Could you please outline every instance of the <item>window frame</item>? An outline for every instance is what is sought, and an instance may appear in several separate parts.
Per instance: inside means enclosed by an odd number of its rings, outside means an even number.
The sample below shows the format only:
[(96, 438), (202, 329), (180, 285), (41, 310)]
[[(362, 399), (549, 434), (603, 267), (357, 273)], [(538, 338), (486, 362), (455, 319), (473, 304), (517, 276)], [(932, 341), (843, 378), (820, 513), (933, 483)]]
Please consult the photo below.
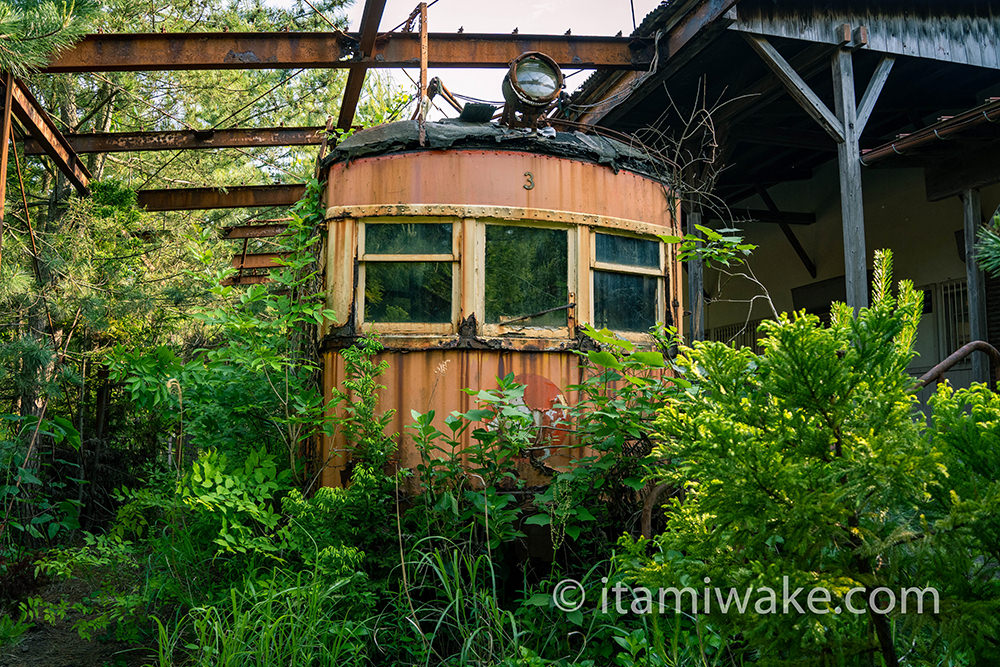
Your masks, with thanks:
[[(392, 335), (420, 335), (435, 336), (458, 335), (460, 317), (475, 314), (478, 335), (491, 338), (529, 338), (563, 340), (575, 338), (577, 324), (581, 321), (595, 322), (597, 295), (595, 287), (595, 271), (656, 278), (655, 322), (665, 322), (668, 309), (667, 301), (670, 284), (667, 271), (671, 258), (670, 250), (656, 234), (598, 225), (535, 219), (510, 219), (501, 217), (452, 215), (400, 216), (381, 215), (356, 219), (356, 246), (353, 255), (358, 267), (353, 297), (356, 329), (359, 333), (377, 332)], [(567, 234), (567, 301), (575, 305), (567, 309), (566, 325), (557, 327), (534, 326), (521, 323), (506, 324), (486, 322), (486, 232), (489, 225), (557, 230)], [(380, 262), (414, 263), (423, 262), (444, 262), (452, 265), (451, 316), (447, 323), (411, 322), (367, 322), (365, 318), (367, 265)], [(443, 224), (451, 224), (451, 253), (401, 254), (366, 253), (366, 231), (369, 224)], [(657, 243), (659, 268), (596, 260), (597, 233)], [(640, 344), (649, 340), (649, 333), (613, 329), (617, 335)]]
[[(590, 303), (589, 321), (596, 327), (596, 309), (598, 297), (595, 285), (595, 271), (621, 274), (654, 277), (657, 281), (654, 325), (666, 321), (666, 294), (667, 286), (666, 275), (668, 255), (666, 244), (656, 236), (650, 234), (632, 233), (622, 230), (595, 227), (591, 230), (589, 260), (589, 290), (591, 298)], [(659, 261), (659, 268), (598, 261), (596, 247), (598, 234), (623, 237), (656, 243), (658, 247)], [(615, 329), (609, 329), (625, 339), (636, 341), (646, 340), (650, 334), (646, 331), (630, 331)]]
[[(359, 331), (365, 333), (376, 332), (394, 334), (454, 334), (457, 330), (457, 322), (460, 309), (462, 268), (461, 264), (462, 218), (447, 216), (408, 216), (404, 218), (393, 216), (380, 216), (360, 219), (358, 227), (356, 256), (358, 265), (358, 274), (355, 292), (355, 319)], [(452, 267), (451, 311), (449, 321), (442, 323), (416, 322), (367, 322), (365, 318), (367, 265), (371, 263), (419, 263), (423, 262), (451, 263)], [(397, 254), (366, 253), (366, 229), (369, 224), (392, 224), (396, 225), (417, 224), (444, 224), (451, 224), (451, 253)]]
[[(488, 337), (499, 337), (512, 335), (529, 337), (561, 339), (571, 338), (575, 333), (579, 303), (577, 298), (579, 273), (578, 260), (578, 244), (579, 226), (569, 224), (531, 219), (515, 220), (483, 217), (474, 220), (476, 237), (475, 268), (475, 309), (481, 334)], [(564, 231), (567, 235), (567, 302), (573, 305), (566, 309), (567, 315), (567, 325), (558, 327), (534, 326), (516, 323), (510, 324), (486, 322), (485, 294), (486, 278), (486, 230), (489, 225), (509, 227), (525, 227), (535, 229), (546, 229)]]

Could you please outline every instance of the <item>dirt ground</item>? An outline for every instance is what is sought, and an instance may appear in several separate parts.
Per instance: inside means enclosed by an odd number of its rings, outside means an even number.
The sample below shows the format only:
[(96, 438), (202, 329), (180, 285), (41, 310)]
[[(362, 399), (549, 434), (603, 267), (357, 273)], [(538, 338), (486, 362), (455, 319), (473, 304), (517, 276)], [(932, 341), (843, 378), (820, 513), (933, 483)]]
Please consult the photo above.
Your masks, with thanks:
[[(0, 648), (0, 667), (141, 667), (155, 664), (155, 656), (149, 650), (122, 642), (93, 640), (89, 641), (82, 639), (72, 627), (79, 614), (71, 610), (66, 617), (54, 625), (39, 622), (18, 639), (15, 644)], [(33, 594), (54, 602), (64, 599), (75, 602), (82, 598), (86, 591), (80, 583), (59, 583), (47, 584)]]

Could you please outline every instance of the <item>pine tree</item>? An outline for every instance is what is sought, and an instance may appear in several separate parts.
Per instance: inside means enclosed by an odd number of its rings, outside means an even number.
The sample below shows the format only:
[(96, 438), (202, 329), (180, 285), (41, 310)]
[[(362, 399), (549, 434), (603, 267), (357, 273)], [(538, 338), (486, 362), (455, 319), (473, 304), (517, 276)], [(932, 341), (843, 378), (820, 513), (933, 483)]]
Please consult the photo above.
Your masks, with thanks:
[(22, 77), (44, 66), (53, 55), (71, 45), (84, 34), (87, 28), (87, 19), (93, 13), (94, 7), (89, 0), (62, 1), (56, 0), (0, 0), (0, 70)]

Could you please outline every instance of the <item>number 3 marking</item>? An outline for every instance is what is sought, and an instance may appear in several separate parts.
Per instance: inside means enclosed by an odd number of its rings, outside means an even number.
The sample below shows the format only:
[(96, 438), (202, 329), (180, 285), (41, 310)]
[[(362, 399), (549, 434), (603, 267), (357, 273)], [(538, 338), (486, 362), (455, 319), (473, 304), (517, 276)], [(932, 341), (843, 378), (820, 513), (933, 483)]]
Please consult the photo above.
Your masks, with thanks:
[(535, 184), (532, 172), (528, 171), (523, 173), (526, 179), (527, 179), (525, 184), (523, 185), (524, 189), (529, 190), (533, 189), (535, 186)]

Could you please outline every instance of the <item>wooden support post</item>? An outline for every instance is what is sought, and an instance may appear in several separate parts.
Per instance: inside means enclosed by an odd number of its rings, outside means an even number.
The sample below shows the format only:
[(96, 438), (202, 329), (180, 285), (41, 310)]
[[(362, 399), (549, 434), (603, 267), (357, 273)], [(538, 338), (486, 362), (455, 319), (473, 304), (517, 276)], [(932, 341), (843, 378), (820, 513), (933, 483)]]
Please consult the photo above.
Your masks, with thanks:
[[(984, 278), (976, 257), (975, 247), (978, 230), (982, 221), (980, 193), (978, 189), (968, 189), (960, 196), (963, 204), (966, 267), (970, 334), (970, 341), (986, 341), (987, 337), (985, 306)], [(972, 354), (972, 379), (976, 382), (989, 382), (989, 361), (983, 354)]]
[[(752, 35), (744, 34), (746, 40), (783, 84), (787, 91), (812, 118), (839, 144), (845, 140), (844, 128), (840, 122), (783, 56), (765, 38)], [(854, 97), (852, 90), (851, 101)]]
[(5, 203), (9, 143), (12, 137), (13, 77), (10, 73), (2, 73), (3, 83), (3, 104), (0, 110), (0, 267), (2, 267), (2, 245), (4, 229)]
[(867, 257), (866, 251), (859, 139), (853, 70), (852, 51), (846, 48), (837, 48), (832, 64), (836, 114), (845, 138), (838, 145), (838, 157), (845, 267), (847, 304), (856, 310), (868, 306), (868, 291), (866, 261)]
[(892, 70), (895, 60), (892, 56), (883, 56), (878, 65), (863, 95), (857, 111), (857, 133), (860, 137), (870, 118), (876, 103)]
[(853, 68), (852, 49), (846, 46), (837, 47), (832, 62), (835, 114), (830, 111), (819, 97), (765, 37), (744, 33), (744, 38), (780, 80), (788, 92), (800, 105), (837, 143), (844, 247), (847, 304), (857, 309), (868, 305), (868, 293), (864, 220), (859, 140), (861, 132), (871, 113), (892, 68), (893, 60), (884, 58), (880, 63), (863, 97), (860, 110), (856, 104)]
[[(690, 311), (689, 326), (689, 342), (705, 340), (705, 315), (704, 266), (701, 259), (695, 258), (688, 260), (688, 298)], [(686, 213), (687, 227), (686, 233), (701, 237), (701, 232), (697, 230), (696, 225), (702, 225), (702, 213), (699, 204), (693, 204)]]

